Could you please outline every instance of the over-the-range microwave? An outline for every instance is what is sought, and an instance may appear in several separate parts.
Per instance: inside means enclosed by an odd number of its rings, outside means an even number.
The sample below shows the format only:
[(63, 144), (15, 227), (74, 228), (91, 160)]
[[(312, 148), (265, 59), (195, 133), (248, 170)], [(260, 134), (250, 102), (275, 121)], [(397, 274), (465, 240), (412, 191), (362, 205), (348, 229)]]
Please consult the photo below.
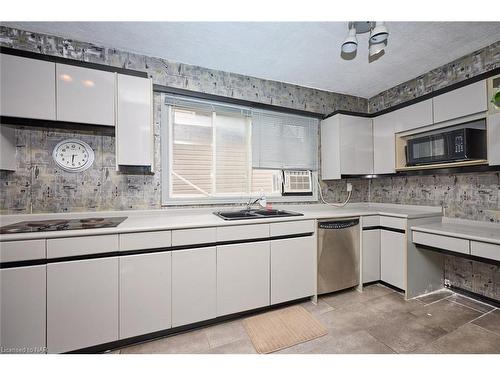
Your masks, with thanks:
[(448, 129), (444, 129), (440, 132), (434, 132), (428, 135), (408, 139), (406, 149), (407, 166), (413, 166), (429, 164), (445, 163), (461, 161), (486, 159), (487, 155), (486, 146), (486, 130), (464, 124), (462, 128), (452, 130)]

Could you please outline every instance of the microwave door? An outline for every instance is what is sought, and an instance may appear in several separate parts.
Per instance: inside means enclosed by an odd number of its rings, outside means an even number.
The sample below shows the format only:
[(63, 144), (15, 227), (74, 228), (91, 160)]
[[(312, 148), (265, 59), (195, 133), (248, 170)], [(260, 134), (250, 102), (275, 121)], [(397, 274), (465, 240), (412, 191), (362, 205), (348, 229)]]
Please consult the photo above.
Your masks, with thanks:
[(409, 149), (407, 150), (408, 154), (408, 165), (416, 165), (433, 163), (444, 160), (447, 158), (448, 151), (446, 139), (443, 135), (437, 135), (435, 136), (428, 136), (412, 140), (408, 145)]

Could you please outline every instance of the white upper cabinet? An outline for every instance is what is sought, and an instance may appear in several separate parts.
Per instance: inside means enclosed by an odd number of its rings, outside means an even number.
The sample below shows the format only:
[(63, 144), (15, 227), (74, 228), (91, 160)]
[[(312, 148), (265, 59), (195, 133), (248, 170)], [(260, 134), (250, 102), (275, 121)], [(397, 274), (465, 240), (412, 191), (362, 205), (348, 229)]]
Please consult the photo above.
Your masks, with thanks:
[(341, 155), (340, 160), (341, 170), (341, 174), (369, 174), (373, 173), (373, 141), (372, 120), (368, 118), (352, 116), (341, 115), (340, 122), (340, 145)]
[(0, 170), (16, 171), (16, 144), (15, 129), (4, 125), (0, 125)]
[(338, 114), (322, 121), (321, 126), (321, 151), (322, 179), (326, 180), (331, 179), (339, 179), (342, 174), (358, 174), (360, 175), (373, 173), (373, 141), (372, 120), (368, 118)]
[(425, 126), (433, 124), (433, 109), (432, 98), (424, 101), (405, 107), (390, 113), (395, 126), (395, 132), (401, 132)]
[(488, 153), (488, 159), (489, 165), (500, 165), (500, 113), (490, 115), (487, 119), (488, 143), (487, 147)]
[(126, 75), (117, 74), (117, 122), (116, 127), (117, 161), (117, 165), (138, 166), (153, 166), (153, 146), (154, 138), (153, 133), (152, 110), (152, 84), (150, 79)]
[(395, 133), (401, 132), (429, 125), (433, 123), (432, 102), (432, 98), (380, 116), (374, 117), (373, 122), (374, 166), (374, 173), (378, 174), (395, 173)]
[(433, 98), (434, 114), (434, 123), (437, 123), (477, 113), (487, 110), (487, 94), (486, 81), (483, 80), (446, 93)]
[(55, 63), (9, 55), (0, 54), (0, 68), (1, 72), (0, 85), (0, 112), (2, 116), (7, 116), (28, 118), (50, 120), (56, 120), (55, 77)]
[(380, 174), (395, 173), (395, 122), (391, 112), (387, 114), (379, 116), (373, 119), (373, 136), (374, 156), (373, 154), (374, 167), (373, 174)]
[(335, 115), (322, 121), (320, 126), (321, 136), (321, 177), (323, 180), (340, 179), (341, 177), (340, 162), (340, 115)]
[(85, 123), (91, 124), (113, 126), (115, 125), (115, 73), (63, 64), (56, 64), (57, 106), (57, 120), (62, 121)]

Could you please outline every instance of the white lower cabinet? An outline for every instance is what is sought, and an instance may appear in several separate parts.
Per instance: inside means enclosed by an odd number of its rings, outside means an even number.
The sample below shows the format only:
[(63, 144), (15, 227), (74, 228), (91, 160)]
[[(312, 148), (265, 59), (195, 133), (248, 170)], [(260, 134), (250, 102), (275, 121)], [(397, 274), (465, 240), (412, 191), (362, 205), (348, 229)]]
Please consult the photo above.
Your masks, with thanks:
[(363, 230), (362, 235), (363, 235), (362, 263), (362, 283), (377, 281), (381, 279), (380, 273), (381, 263), (380, 235), (381, 229), (372, 229), (370, 230)]
[(118, 318), (119, 282), (119, 257), (111, 257), (98, 259), (53, 263), (47, 265), (47, 345), (49, 353), (55, 353), (66, 352), (87, 347), (118, 340), (119, 323)]
[(221, 316), (234, 313), (270, 305), (270, 241), (257, 242), (217, 246), (217, 315)]
[(404, 258), (406, 235), (402, 233), (395, 232), (382, 229), (380, 233), (380, 255), (381, 269), (380, 267), (381, 280), (401, 289), (405, 289), (404, 274)]
[(314, 236), (309, 237), (296, 238), (271, 241), (271, 304), (275, 304), (305, 297), (315, 294), (315, 289), (316, 275), (315, 270), (316, 266), (315, 257), (316, 249)]
[(0, 273), (0, 345), (3, 353), (44, 353), (46, 345), (46, 265), (1, 269)]
[(217, 256), (216, 247), (208, 247), (204, 248), (199, 248), (175, 251), (172, 254), (172, 326), (174, 327), (215, 318), (217, 313)]
[(171, 267), (172, 257), (171, 252), (158, 252), (160, 253), (143, 254), (120, 257), (120, 335), (120, 339), (171, 328)]

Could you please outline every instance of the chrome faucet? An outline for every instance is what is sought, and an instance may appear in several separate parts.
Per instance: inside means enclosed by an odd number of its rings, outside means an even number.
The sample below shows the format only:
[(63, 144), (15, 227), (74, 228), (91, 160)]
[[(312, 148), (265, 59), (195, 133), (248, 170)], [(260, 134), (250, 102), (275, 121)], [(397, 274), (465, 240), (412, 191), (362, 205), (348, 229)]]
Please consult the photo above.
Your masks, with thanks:
[(253, 205), (257, 204), (258, 202), (261, 207), (265, 208), (267, 204), (267, 200), (265, 196), (266, 195), (261, 195), (261, 196), (253, 201), (251, 200), (253, 199), (251, 196), (246, 204), (246, 210), (249, 211)]

